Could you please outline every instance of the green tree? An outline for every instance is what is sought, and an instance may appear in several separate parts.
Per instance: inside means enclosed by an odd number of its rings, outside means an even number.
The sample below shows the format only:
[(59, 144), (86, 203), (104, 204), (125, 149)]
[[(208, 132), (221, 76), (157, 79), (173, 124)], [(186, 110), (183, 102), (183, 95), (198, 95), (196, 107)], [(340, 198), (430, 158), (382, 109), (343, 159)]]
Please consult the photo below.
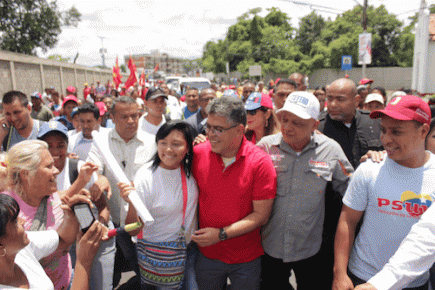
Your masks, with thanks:
[(260, 42), (263, 36), (262, 31), (264, 24), (263, 20), (258, 16), (254, 16), (254, 17), (250, 24), (250, 39), (253, 45), (255, 45)]
[(271, 7), (273, 8), (268, 9), (269, 12), (264, 19), (267, 24), (271, 26), (274, 26), (279, 27), (291, 35), (291, 34), (294, 30), (295, 29), (291, 27), (290, 23), (290, 19), (287, 15), (287, 14), (281, 11), (277, 8), (275, 7)]
[[(401, 58), (409, 56), (409, 51), (403, 52), (398, 51), (404, 48), (400, 43), (403, 30), (403, 23), (397, 19), (394, 15), (390, 14), (383, 5), (377, 7), (369, 6), (367, 10), (367, 32), (372, 33), (372, 62), (371, 66), (397, 66), (408, 61)], [(341, 63), (341, 55), (354, 55), (354, 60), (358, 60), (358, 35), (363, 32), (361, 22), (363, 10), (361, 6), (356, 6), (351, 10), (347, 11), (341, 15), (337, 17), (335, 21), (328, 22), (322, 31), (321, 36), (322, 41), (329, 47), (330, 55), (330, 67), (339, 68)], [(405, 47), (409, 49), (409, 43)], [(407, 38), (408, 42), (411, 39)]]
[(289, 59), (295, 62), (300, 61), (303, 56), (292, 40), (292, 34), (294, 30), (289, 23), (289, 19), (286, 14), (275, 8), (270, 8), (268, 14), (263, 18), (257, 15), (260, 10), (256, 9), (251, 10), (239, 17), (237, 23), (228, 28), (228, 32), (225, 39), (216, 42), (210, 41), (205, 45), (202, 59), (205, 70), (212, 71), (215, 73), (225, 72), (225, 63), (229, 62), (231, 71), (237, 70), (246, 73), (251, 65), (261, 64), (265, 72), (273, 58), (279, 60)]
[(2, 33), (0, 37), (0, 49), (21, 53), (30, 54), (36, 54), (36, 48), (40, 48), (45, 52), (50, 48), (54, 47), (57, 42), (62, 26), (77, 26), (81, 18), (81, 14), (74, 6), (68, 10), (60, 12), (55, 1), (51, 2), (44, 0), (2, 0), (0, 3), (0, 30)]
[(326, 22), (323, 17), (317, 14), (314, 11), (308, 15), (304, 17), (300, 20), (299, 27), (296, 34), (295, 40), (300, 49), (303, 54), (309, 55), (311, 51), (312, 45), (314, 42), (321, 39), (321, 32), (325, 26)]

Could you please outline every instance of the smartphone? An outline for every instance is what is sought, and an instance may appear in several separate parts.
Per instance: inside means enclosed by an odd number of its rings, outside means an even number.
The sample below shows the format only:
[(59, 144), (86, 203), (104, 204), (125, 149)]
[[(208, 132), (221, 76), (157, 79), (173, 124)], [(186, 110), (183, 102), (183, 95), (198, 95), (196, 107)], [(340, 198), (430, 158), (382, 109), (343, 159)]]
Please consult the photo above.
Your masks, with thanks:
[(73, 205), (73, 209), (76, 217), (80, 225), (80, 228), (84, 234), (85, 233), (90, 227), (96, 219), (96, 218), (93, 212), (90, 207), (87, 203), (81, 203)]

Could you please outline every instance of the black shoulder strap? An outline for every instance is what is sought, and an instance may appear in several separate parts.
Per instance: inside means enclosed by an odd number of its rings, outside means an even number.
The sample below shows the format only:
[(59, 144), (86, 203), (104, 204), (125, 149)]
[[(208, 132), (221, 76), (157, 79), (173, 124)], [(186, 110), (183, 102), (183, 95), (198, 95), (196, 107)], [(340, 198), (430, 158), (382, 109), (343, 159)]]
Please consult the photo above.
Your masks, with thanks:
[(11, 138), (12, 134), (13, 126), (10, 126), (9, 131), (4, 140), (2, 144), (3, 149), (6, 153), (9, 150)]
[(70, 183), (73, 184), (77, 178), (79, 173), (78, 170), (78, 159), (69, 159), (69, 173)]

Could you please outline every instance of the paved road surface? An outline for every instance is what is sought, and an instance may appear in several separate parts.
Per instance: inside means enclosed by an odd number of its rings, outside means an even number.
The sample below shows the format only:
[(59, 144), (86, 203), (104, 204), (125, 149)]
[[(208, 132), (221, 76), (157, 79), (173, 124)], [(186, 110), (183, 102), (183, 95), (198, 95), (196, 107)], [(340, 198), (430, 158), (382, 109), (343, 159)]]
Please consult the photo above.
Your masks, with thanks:
[[(134, 272), (132, 271), (128, 272), (126, 272), (122, 273), (121, 279), (118, 287), (114, 289), (119, 289), (123, 285), (132, 277), (134, 276)], [(295, 290), (297, 289), (296, 285), (295, 276), (293, 272), (292, 271), (291, 279), (290, 277), (290, 282), (293, 287)]]

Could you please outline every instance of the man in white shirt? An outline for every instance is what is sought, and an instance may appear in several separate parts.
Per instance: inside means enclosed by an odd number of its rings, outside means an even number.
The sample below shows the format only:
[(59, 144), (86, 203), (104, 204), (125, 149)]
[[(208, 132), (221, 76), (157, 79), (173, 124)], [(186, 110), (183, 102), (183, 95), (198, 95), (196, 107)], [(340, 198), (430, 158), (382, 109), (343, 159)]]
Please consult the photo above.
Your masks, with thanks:
[(178, 120), (182, 119), (182, 109), (178, 100), (175, 96), (170, 95), (170, 91), (167, 85), (168, 84), (162, 83), (160, 87), (168, 97), (167, 101), (167, 105), (166, 114), (169, 115), (170, 119), (173, 120)]
[(367, 283), (357, 286), (355, 290), (374, 290), (401, 289), (416, 277), (421, 275), (431, 267), (435, 261), (435, 207), (429, 207), (429, 209), (423, 214), (418, 223), (413, 226), (408, 234), (401, 244), (399, 248), (383, 269), (370, 279)]
[[(368, 161), (360, 165), (352, 176), (349, 186), (343, 199), (343, 206), (338, 225), (335, 240), (334, 263), (334, 276), (333, 289), (348, 290), (371, 279), (385, 265), (395, 252), (412, 227), (435, 200), (435, 190), (433, 183), (435, 176), (435, 156), (429, 152), (425, 151), (425, 138), (429, 131), (431, 111), (427, 103), (418, 97), (409, 95), (393, 98), (385, 109), (371, 112), (370, 118), (381, 118), (381, 134), (380, 139), (387, 153), (387, 157), (379, 163)], [(409, 284), (407, 289), (427, 289), (428, 273), (422, 272), (420, 276), (415, 279)], [(359, 234), (355, 237), (356, 226), (364, 214)]]
[(160, 127), (166, 122), (164, 115), (166, 110), (166, 106), (167, 96), (161, 88), (153, 88), (155, 87), (149, 89), (146, 95), (145, 100), (145, 105), (147, 113), (139, 119), (139, 129), (150, 134), (155, 135)]
[(79, 107), (77, 113), (81, 129), (81, 132), (73, 135), (69, 138), (68, 152), (77, 154), (80, 160), (86, 160), (88, 156), (89, 151), (93, 142), (92, 131), (95, 130), (101, 133), (109, 134), (107, 133), (111, 130), (100, 126), (101, 121), (100, 110), (95, 104), (91, 103), (86, 103)]
[[(115, 127), (107, 135), (110, 150), (116, 160), (121, 167), (130, 181), (133, 181), (139, 168), (150, 160), (156, 152), (155, 136), (138, 129), (139, 112), (139, 108), (135, 100), (129, 97), (123, 96), (113, 101), (112, 110), (112, 114)], [(101, 154), (93, 144), (90, 150), (88, 160), (99, 166), (99, 174), (106, 176), (112, 189), (112, 195), (108, 203), (112, 219), (116, 227), (124, 225), (126, 216), (125, 203), (119, 194), (120, 192), (117, 186), (118, 181), (105, 165)], [(123, 262), (136, 272), (139, 278), (138, 262), (136, 255), (135, 245), (131, 240), (130, 234), (116, 236), (117, 250), (117, 257), (121, 252), (125, 262)], [(120, 265), (122, 257), (116, 259), (115, 263), (114, 280), (114, 288), (119, 280), (122, 269)]]

